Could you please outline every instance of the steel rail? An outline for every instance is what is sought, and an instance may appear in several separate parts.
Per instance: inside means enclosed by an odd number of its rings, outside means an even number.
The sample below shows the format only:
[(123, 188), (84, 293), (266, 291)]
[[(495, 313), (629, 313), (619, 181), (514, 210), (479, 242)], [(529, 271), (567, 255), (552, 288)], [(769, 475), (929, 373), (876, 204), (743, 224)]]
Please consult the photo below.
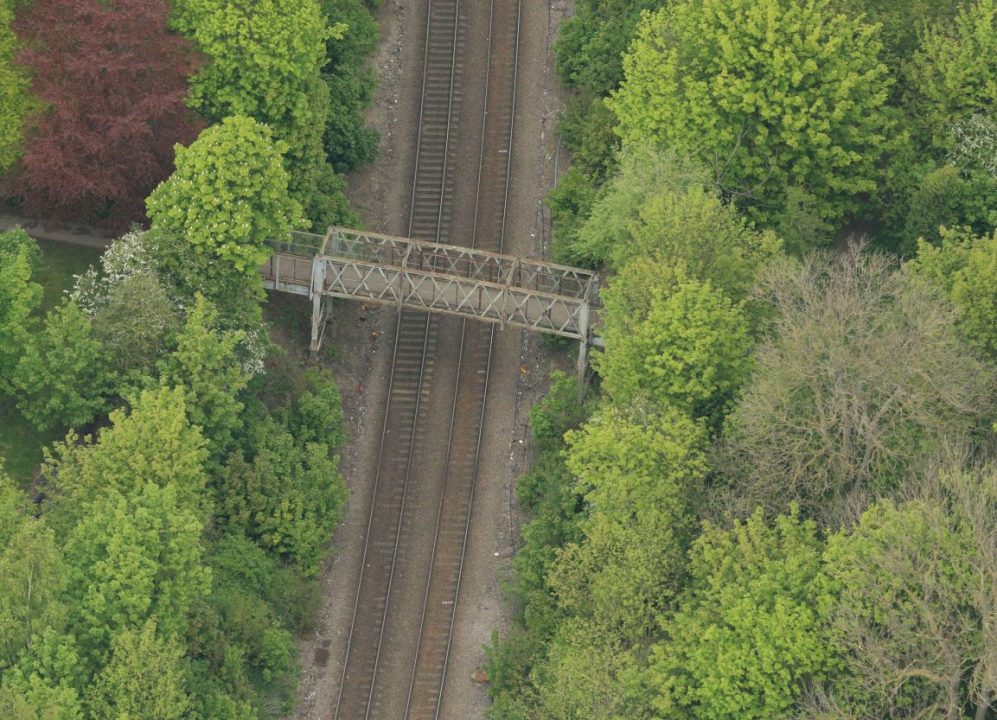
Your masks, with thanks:
[[(474, 502), (475, 489), (480, 463), (480, 456), (496, 329), (494, 325), (488, 329), (488, 338), (484, 348), (484, 375), (480, 398), (473, 461), (470, 473), (467, 505), (463, 520), (463, 531), (460, 547), (457, 574), (453, 586), (453, 601), (433, 715), (433, 720), (438, 720), (441, 711), (459, 601), (461, 583)], [(517, 0), (509, 129), (505, 144), (506, 161), (503, 181), (504, 189), (501, 205), (501, 219), (496, 252), (501, 253), (504, 249), (508, 211), (514, 135), (522, 10), (522, 0)], [(444, 503), (449, 483), (445, 482), (442, 488), (437, 514), (432, 560), (424, 594), (418, 646), (414, 658), (404, 718), (410, 719), (420, 654), (426, 633), (430, 594), (435, 576), (434, 571), (440, 534), (444, 521)], [(495, 39), (494, 27), (495, 11), (495, 0), (491, 0), (489, 22), (489, 49), (486, 67), (484, 109), (480, 135), (478, 173), (476, 185), (474, 221), (470, 247), (476, 249), (478, 245), (479, 210), (482, 193), (481, 186), (487, 135), (485, 131), (490, 88), (491, 70)], [(460, 396), (460, 384), (465, 361), (465, 347), (469, 321), (462, 320), (460, 349), (451, 412), (445, 468), (450, 469)]]
[[(379, 445), (377, 468), (371, 494), (371, 503), (349, 635), (334, 715), (338, 719), (340, 715), (360, 609), (360, 602), (371, 539), (371, 531), (375, 517), (378, 487), (381, 481), (381, 458), (384, 453), (392, 395), (399, 372), (398, 360), (404, 312), (399, 311), (395, 329), (389, 383), (384, 405), (384, 420)], [(412, 458), (419, 417), (432, 320), (430, 315), (423, 317), (424, 326), (418, 377), (403, 481), (402, 496), (395, 528), (391, 564), (374, 661), (364, 712), (365, 720), (369, 719), (387, 615), (390, 604), (391, 583), (394, 575)], [(424, 139), (426, 106), (428, 97), (433, 4), (440, 0), (429, 0), (423, 64), (419, 119), (407, 234), (411, 237), (416, 224), (418, 179), (420, 175)], [(435, 240), (440, 241), (447, 175), (449, 144), (453, 120), (454, 86), (461, 0), (453, 0), (454, 24), (444, 148), (442, 152)]]

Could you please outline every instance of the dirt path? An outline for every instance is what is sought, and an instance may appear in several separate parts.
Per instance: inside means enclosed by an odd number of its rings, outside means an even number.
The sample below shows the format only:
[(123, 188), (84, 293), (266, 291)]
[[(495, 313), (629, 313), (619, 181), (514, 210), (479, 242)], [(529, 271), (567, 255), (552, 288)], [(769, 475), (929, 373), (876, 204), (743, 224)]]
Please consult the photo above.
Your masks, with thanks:
[(22, 227), (34, 238), (99, 248), (104, 248), (109, 245), (114, 236), (100, 233), (97, 229), (85, 225), (68, 223), (49, 223), (0, 212), (0, 232), (16, 227)]

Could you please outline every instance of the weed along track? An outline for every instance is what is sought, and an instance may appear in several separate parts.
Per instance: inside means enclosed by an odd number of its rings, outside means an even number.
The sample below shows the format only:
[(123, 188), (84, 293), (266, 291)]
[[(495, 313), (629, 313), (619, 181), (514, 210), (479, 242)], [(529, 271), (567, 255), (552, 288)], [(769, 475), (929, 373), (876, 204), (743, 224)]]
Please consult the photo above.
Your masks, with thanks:
[[(420, 720), (440, 717), (473, 501), (495, 326), (403, 310), (398, 316), (378, 460), (352, 620), (334, 716), (342, 720), (375, 718)], [(470, 7), (469, 0), (430, 0), (426, 25), (420, 118), (409, 218), (410, 237), (501, 251), (505, 231), (515, 103), (521, 0), (491, 0), (490, 6)]]

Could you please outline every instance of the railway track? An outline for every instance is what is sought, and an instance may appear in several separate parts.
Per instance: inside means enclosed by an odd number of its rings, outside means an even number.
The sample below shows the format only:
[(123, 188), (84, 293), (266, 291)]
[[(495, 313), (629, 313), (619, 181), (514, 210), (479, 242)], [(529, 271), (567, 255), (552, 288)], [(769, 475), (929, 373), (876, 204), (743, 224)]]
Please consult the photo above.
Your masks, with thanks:
[[(476, 479), (495, 326), (443, 319), (405, 310), (398, 317), (377, 469), (346, 656), (334, 716), (342, 720), (400, 717), (420, 720), (440, 718)], [(473, 227), (453, 228), (454, 169), (457, 153), (455, 125), (461, 109), (465, 34), (462, 0), (430, 0), (425, 42), (420, 123), (410, 209), (409, 236), (441, 242), (461, 242), (500, 252), (503, 244), (511, 158), (521, 0), (491, 0), (486, 91), (482, 116)], [(457, 368), (445, 390), (434, 386), (439, 350), (457, 353)], [(447, 392), (449, 421), (441, 435), (439, 407), (432, 407), (431, 394)], [(435, 494), (434, 515), (427, 523), (415, 499)], [(446, 454), (441, 468), (431, 462), (425, 449), (436, 444)], [(412, 626), (415, 643), (392, 637), (392, 631)], [(416, 546), (430, 544), (428, 565), (419, 565)], [(421, 597), (411, 597), (399, 589), (416, 585), (422, 589)], [(425, 478), (442, 473), (442, 483)]]

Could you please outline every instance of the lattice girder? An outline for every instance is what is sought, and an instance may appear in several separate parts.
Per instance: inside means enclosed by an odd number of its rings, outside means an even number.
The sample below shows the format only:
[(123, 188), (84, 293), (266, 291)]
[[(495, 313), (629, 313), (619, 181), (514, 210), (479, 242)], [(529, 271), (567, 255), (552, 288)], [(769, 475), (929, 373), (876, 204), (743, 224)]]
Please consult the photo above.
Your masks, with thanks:
[(275, 254), (260, 268), (265, 288), (309, 296), (313, 305), (311, 353), (317, 355), (333, 296), (454, 315), (538, 331), (579, 340), (579, 378), (584, 377), (590, 329), (596, 321), (594, 311), (598, 306), (598, 276), (591, 271), (530, 259), (455, 246), (334, 227), (323, 236), (300, 232), (292, 233), (291, 240), (270, 243)]

